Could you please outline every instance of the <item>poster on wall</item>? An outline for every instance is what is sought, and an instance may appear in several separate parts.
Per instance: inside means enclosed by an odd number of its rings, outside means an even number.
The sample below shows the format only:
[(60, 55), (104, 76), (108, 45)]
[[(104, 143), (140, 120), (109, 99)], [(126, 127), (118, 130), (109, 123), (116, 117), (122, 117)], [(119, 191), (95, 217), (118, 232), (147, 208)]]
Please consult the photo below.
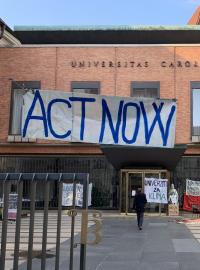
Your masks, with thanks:
[(62, 196), (62, 205), (65, 206), (72, 206), (73, 198), (73, 184), (67, 184), (63, 183)]
[(16, 220), (17, 216), (17, 210), (18, 194), (16, 193), (10, 193), (9, 195), (8, 210), (8, 220)]
[(195, 196), (200, 196), (200, 181), (195, 181), (188, 179), (186, 179), (186, 195)]
[(159, 147), (171, 148), (174, 147), (175, 135), (176, 113), (176, 102), (173, 100), (151, 99), (147, 99), (128, 97), (110, 96), (106, 96), (64, 92), (35, 90), (36, 91), (28, 91), (23, 97), (23, 107), (22, 124), (21, 128), (23, 137), (27, 138), (36, 139), (59, 140), (73, 142), (82, 142), (100, 144), (106, 144), (138, 146)]
[[(69, 184), (63, 183), (62, 201), (62, 206), (72, 206), (73, 204), (73, 184)], [(83, 203), (83, 185), (81, 184), (76, 184), (76, 191), (75, 206), (77, 206), (82, 207)], [(88, 206), (92, 205), (91, 204), (91, 199), (92, 187), (92, 183), (89, 184), (88, 193)]]
[(168, 180), (166, 179), (148, 178), (145, 178), (144, 181), (144, 191), (146, 195), (147, 199), (148, 202), (155, 203), (159, 203), (166, 204), (168, 203), (167, 196), (167, 186)]

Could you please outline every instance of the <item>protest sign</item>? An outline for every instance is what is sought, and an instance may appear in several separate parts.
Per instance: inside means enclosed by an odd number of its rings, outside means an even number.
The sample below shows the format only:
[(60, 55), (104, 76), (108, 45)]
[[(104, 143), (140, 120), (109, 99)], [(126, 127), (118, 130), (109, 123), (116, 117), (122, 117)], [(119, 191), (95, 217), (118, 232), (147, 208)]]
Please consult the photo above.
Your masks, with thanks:
[(18, 194), (16, 193), (10, 193), (9, 195), (8, 210), (8, 220), (16, 220), (17, 214), (17, 208)]
[(65, 206), (72, 206), (73, 200), (73, 184), (67, 184), (63, 183), (62, 198), (62, 205)]
[[(73, 204), (73, 184), (69, 184), (63, 183), (62, 201), (62, 205), (65, 206), (72, 206)], [(83, 185), (81, 184), (76, 184), (76, 191), (75, 206), (77, 206), (82, 207), (83, 203)], [(92, 183), (89, 184), (88, 193), (88, 206), (92, 205), (91, 204), (91, 197), (92, 187)]]
[(145, 178), (144, 183), (144, 191), (146, 195), (147, 199), (148, 202), (157, 203), (161, 203), (166, 204), (168, 203), (167, 196), (167, 186), (168, 180), (166, 179), (148, 178)]
[(195, 181), (188, 179), (186, 179), (186, 195), (195, 196), (200, 196), (200, 181)]

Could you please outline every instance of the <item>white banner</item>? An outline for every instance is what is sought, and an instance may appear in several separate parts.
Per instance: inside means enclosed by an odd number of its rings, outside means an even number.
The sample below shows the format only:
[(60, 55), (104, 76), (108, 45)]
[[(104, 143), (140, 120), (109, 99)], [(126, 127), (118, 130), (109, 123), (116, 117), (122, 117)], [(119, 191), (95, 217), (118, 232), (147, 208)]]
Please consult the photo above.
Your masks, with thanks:
[(144, 183), (144, 191), (146, 195), (147, 199), (148, 202), (157, 203), (161, 203), (166, 204), (168, 203), (167, 196), (167, 186), (168, 180), (166, 179), (148, 178), (145, 178)]
[(36, 90), (35, 92), (29, 91), (24, 95), (24, 99), (22, 123), (22, 137), (58, 140), (62, 140), (74, 142), (85, 142), (99, 144), (131, 145), (138, 146), (164, 147), (171, 148), (174, 146), (175, 134), (176, 112), (176, 104), (173, 100), (168, 100), (129, 98), (113, 96), (106, 96), (82, 94), (77, 94), (54, 91), (42, 91)]
[(196, 196), (200, 196), (200, 181), (195, 181), (188, 179), (186, 179), (186, 195)]
[[(62, 201), (62, 206), (72, 206), (73, 204), (73, 184), (69, 184), (63, 183)], [(76, 192), (75, 205), (81, 207), (82, 207), (83, 201), (83, 185), (81, 184), (76, 184)], [(92, 187), (92, 183), (89, 184), (88, 193), (88, 206), (92, 205), (91, 204), (91, 199)]]

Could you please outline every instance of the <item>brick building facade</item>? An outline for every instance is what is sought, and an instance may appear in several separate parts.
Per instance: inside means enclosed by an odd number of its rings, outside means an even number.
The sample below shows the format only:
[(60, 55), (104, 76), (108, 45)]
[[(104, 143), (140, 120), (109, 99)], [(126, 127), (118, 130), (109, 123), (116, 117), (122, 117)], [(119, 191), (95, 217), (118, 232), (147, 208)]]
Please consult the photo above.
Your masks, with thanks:
[[(106, 28), (75, 29), (65, 28), (16, 28), (12, 35), (22, 43), (11, 47), (5, 46), (0, 48), (0, 106), (1, 110), (0, 121), (0, 172), (89, 172), (91, 181), (93, 185), (93, 207), (121, 209), (123, 212), (127, 206), (131, 208), (131, 199), (128, 193), (135, 187), (134, 181), (143, 181), (145, 175), (167, 177), (178, 188), (180, 203), (185, 189), (185, 178), (200, 180), (200, 113), (198, 117), (198, 102), (200, 102), (200, 26), (189, 26), (180, 27)], [(158, 153), (152, 148), (149, 153), (141, 148), (141, 157), (137, 160), (138, 151), (132, 146), (129, 163), (118, 166), (112, 162), (112, 149), (104, 149), (99, 145), (38, 140), (28, 140), (21, 137), (20, 131), (15, 128), (15, 121), (19, 120), (17, 115), (20, 109), (20, 105), (14, 106), (26, 89), (36, 89), (59, 91), (80, 91), (102, 95), (123, 96), (128, 97), (133, 96), (150, 97), (166, 99), (175, 99), (177, 103), (176, 136), (175, 151), (170, 152), (165, 156), (164, 149)], [(126, 155), (126, 147), (122, 152), (118, 151), (119, 159)], [(52, 187), (52, 200), (56, 199), (56, 187)], [(162, 160), (162, 156), (172, 163), (168, 164)], [(23, 195), (28, 197), (28, 188)], [(156, 156), (154, 161), (152, 163), (152, 156)]]

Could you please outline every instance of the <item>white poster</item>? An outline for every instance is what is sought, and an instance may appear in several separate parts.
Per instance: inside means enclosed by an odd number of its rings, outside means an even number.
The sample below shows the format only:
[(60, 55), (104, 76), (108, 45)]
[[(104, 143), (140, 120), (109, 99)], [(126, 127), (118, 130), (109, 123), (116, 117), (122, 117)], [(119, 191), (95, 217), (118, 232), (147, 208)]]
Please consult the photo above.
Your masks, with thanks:
[[(72, 206), (73, 204), (73, 184), (69, 184), (63, 183), (62, 201), (62, 206)], [(81, 184), (76, 184), (76, 192), (75, 205), (81, 207), (82, 207), (83, 201), (83, 185)], [(91, 204), (91, 199), (92, 187), (92, 183), (89, 184), (88, 193), (88, 206), (92, 205)]]
[(77, 184), (76, 187), (76, 204), (75, 202), (76, 206), (82, 207), (83, 203), (83, 185), (79, 184)]
[(63, 183), (62, 198), (62, 206), (72, 206), (73, 202), (73, 184), (67, 184)]
[(136, 190), (132, 190), (132, 192), (131, 196), (134, 197), (136, 194)]
[(168, 180), (166, 179), (149, 178), (145, 178), (144, 183), (144, 191), (146, 195), (147, 199), (148, 202), (157, 203), (167, 204), (168, 203), (167, 196), (167, 186)]
[(61, 140), (73, 142), (85, 142), (99, 144), (109, 144), (138, 146), (161, 147), (171, 148), (174, 146), (175, 134), (176, 112), (176, 103), (172, 100), (146, 99), (129, 97), (107, 96), (60, 92), (56, 91), (45, 91), (37, 90), (27, 92), (24, 96), (23, 114), (22, 121), (22, 136), (28, 138), (35, 138), (54, 140)]
[(200, 196), (200, 181), (195, 181), (188, 179), (186, 179), (186, 195), (196, 196)]
[(16, 220), (17, 216), (17, 210), (18, 194), (16, 193), (10, 193), (9, 195), (8, 210), (8, 220)]

